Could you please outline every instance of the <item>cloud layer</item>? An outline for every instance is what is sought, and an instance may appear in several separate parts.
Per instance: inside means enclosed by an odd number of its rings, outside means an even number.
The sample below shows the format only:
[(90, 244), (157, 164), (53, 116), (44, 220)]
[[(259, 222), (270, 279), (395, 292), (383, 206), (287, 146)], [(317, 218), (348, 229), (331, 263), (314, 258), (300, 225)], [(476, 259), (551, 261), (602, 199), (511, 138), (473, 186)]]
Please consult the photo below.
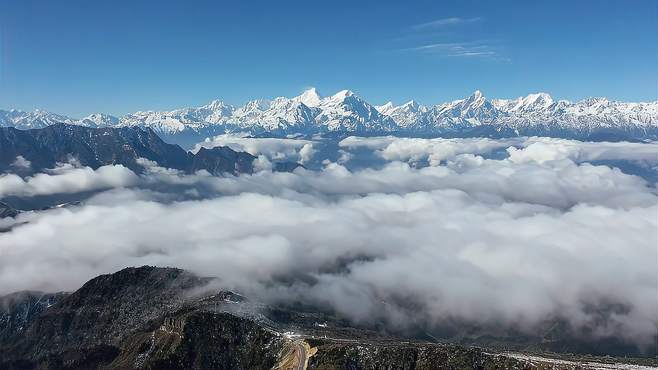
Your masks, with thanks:
[[(19, 181), (9, 176), (0, 177), (0, 193), (27, 196), (59, 191), (103, 189), (80, 206), (21, 214), (17, 219), (0, 220), (0, 228), (20, 223), (10, 232), (0, 234), (0, 294), (22, 289), (72, 290), (91, 277), (129, 266), (148, 264), (186, 268), (203, 275), (219, 277), (220, 285), (272, 301), (295, 299), (329, 306), (358, 322), (383, 319), (395, 328), (420, 322), (432, 325), (449, 319), (532, 328), (548, 319), (562, 318), (577, 328), (594, 327), (593, 335), (622, 337), (640, 343), (650, 343), (658, 328), (657, 268), (658, 210), (655, 184), (608, 166), (587, 163), (605, 159), (640, 161), (650, 168), (658, 163), (650, 144), (597, 144), (534, 138), (503, 141), (484, 139), (441, 139), (349, 138), (340, 143), (340, 150), (352, 155), (345, 166), (331, 160), (319, 171), (299, 169), (292, 173), (259, 172), (253, 175), (221, 178), (202, 173), (186, 175), (156, 167), (139, 177), (122, 167), (103, 167), (97, 170), (69, 167)], [(293, 145), (297, 156), (309, 143), (242, 143), (244, 148), (255, 145), (252, 154), (274, 157)], [(365, 149), (385, 163), (381, 166), (356, 170), (346, 166)], [(603, 320), (592, 307), (611, 306), (620, 307)]]

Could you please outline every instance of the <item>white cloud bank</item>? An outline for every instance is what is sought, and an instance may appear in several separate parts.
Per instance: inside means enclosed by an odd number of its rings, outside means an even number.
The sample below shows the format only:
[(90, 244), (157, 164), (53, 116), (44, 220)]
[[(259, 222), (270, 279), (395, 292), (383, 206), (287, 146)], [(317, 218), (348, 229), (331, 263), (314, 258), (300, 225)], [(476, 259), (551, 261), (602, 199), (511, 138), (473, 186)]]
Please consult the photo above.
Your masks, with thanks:
[(110, 165), (101, 167), (94, 171), (88, 167), (75, 167), (70, 164), (64, 164), (46, 173), (39, 173), (31, 177), (23, 178), (14, 174), (8, 174), (0, 175), (0, 197), (11, 196), (29, 196), (65, 193), (74, 193), (134, 185), (138, 183), (139, 177), (126, 167), (119, 165), (114, 166)]
[(237, 151), (244, 151), (256, 156), (263, 155), (269, 160), (292, 161), (308, 162), (311, 158), (314, 152), (312, 140), (294, 139), (270, 138), (254, 138), (230, 134), (219, 135), (197, 144), (192, 150), (195, 154), (201, 148), (211, 148), (219, 146), (226, 146)]
[(573, 140), (540, 137), (500, 139), (477, 138), (455, 139), (434, 138), (436, 139), (398, 138), (390, 136), (373, 138), (351, 137), (342, 140), (339, 144), (342, 148), (352, 149), (363, 147), (373, 150), (376, 154), (384, 159), (411, 162), (427, 161), (431, 165), (438, 165), (441, 161), (452, 158), (459, 154), (487, 154), (499, 149), (506, 149), (510, 159), (517, 163), (521, 163), (530, 161), (543, 162), (551, 160), (570, 159), (578, 163), (587, 161), (612, 160), (640, 161), (652, 166), (658, 165), (658, 143), (600, 142), (584, 142)]
[[(72, 184), (57, 176), (81, 176), (89, 187), (107, 184), (108, 171), (116, 171), (114, 189), (97, 194), (80, 207), (22, 214), (14, 223), (27, 222), (0, 236), (0, 294), (22, 289), (72, 290), (91, 277), (130, 266), (148, 264), (186, 268), (202, 275), (218, 277), (223, 286), (270, 300), (293, 299), (327, 305), (357, 321), (385, 320), (395, 327), (421, 321), (430, 325), (449, 319), (530, 327), (552, 318), (564, 318), (575, 327), (594, 326), (594, 335), (613, 335), (644, 344), (650, 344), (658, 329), (658, 250), (658, 199), (655, 186), (611, 167), (575, 163), (571, 143), (524, 141), (504, 159), (487, 159), (475, 154), (506, 148), (511, 143), (492, 140), (424, 142), (380, 139), (357, 139), (394, 161), (380, 169), (351, 170), (332, 162), (321, 171), (297, 170), (293, 173), (261, 172), (251, 176), (218, 178), (203, 173), (188, 175), (156, 169), (136, 179), (119, 167), (104, 167), (96, 171), (43, 174), (27, 180), (31, 190), (20, 194), (41, 194), (63, 188), (49, 183)], [(596, 156), (650, 158), (632, 144), (612, 151), (586, 145), (577, 151), (579, 158)], [(399, 161), (412, 159), (434, 155), (433, 166), (417, 169)], [(591, 307), (611, 305), (621, 306), (604, 321)]]

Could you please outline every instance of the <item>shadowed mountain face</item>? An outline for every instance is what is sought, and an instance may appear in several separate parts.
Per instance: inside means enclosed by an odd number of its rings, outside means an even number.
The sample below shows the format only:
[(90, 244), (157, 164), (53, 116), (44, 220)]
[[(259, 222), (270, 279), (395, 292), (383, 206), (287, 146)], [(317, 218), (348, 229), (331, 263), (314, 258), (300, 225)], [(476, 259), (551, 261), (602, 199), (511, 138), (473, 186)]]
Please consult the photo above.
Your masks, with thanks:
[(233, 151), (229, 148), (217, 148), (202, 151), (196, 155), (186, 151), (176, 145), (166, 143), (150, 129), (143, 129), (135, 127), (111, 128), (92, 128), (63, 124), (55, 124), (41, 129), (19, 130), (12, 128), (0, 128), (0, 172), (11, 171), (22, 175), (26, 175), (54, 167), (59, 163), (68, 162), (73, 160), (95, 169), (103, 165), (120, 164), (136, 172), (140, 172), (145, 169), (139, 162), (140, 157), (155, 162), (160, 166), (188, 172), (205, 170), (215, 175), (228, 173), (233, 174), (253, 172), (252, 163), (255, 157), (247, 153)]
[[(0, 298), (0, 369), (256, 369), (289, 368), (281, 365), (298, 363), (294, 368), (321, 369), (423, 369), (456, 368), (521, 369), (543, 368), (536, 362), (529, 362), (501, 353), (456, 345), (411, 341), (369, 330), (356, 328), (329, 313), (293, 305), (289, 307), (273, 307), (252, 301), (233, 292), (212, 290), (213, 279), (198, 277), (181, 269), (145, 267), (128, 268), (113, 274), (100, 276), (89, 281), (74, 293), (45, 294), (34, 292), (19, 292)], [(309, 364), (305, 368), (296, 350), (302, 352)], [(302, 336), (282, 334), (291, 330)]]
[(1, 202), (0, 203), (0, 218), (11, 217), (15, 217), (18, 213), (18, 211), (12, 207), (5, 203)]
[(0, 297), (0, 338), (10, 338), (26, 329), (28, 324), (41, 314), (44, 311), (67, 295), (67, 293), (53, 293), (55, 294), (27, 291), (15, 293)]

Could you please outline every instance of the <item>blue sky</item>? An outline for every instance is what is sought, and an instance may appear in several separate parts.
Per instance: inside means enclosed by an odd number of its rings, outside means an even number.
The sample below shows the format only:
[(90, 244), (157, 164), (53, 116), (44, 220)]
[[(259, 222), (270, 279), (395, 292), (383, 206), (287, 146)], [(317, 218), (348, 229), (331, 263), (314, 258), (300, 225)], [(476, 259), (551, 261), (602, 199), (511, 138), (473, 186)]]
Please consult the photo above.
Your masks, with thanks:
[(464, 97), (479, 88), (488, 97), (515, 97), (542, 90), (558, 98), (576, 100), (590, 96), (606, 96), (617, 100), (640, 101), (656, 100), (658, 89), (658, 0), (478, 1), (341, 1), (320, 2), (298, 1), (61, 1), (3, 0), (0, 15), (0, 108), (43, 109), (78, 117), (94, 112), (122, 114), (142, 109), (166, 109), (200, 105), (216, 98), (235, 104), (257, 97), (293, 96), (313, 85), (324, 96), (348, 87), (372, 103), (402, 103), (413, 98), (427, 105)]

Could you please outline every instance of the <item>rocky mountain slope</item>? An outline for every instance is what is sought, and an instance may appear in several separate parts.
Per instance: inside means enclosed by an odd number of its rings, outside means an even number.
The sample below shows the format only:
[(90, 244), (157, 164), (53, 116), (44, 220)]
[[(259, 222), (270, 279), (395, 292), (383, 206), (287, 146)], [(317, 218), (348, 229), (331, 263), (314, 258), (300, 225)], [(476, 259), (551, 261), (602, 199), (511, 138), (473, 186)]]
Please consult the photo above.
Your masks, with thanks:
[[(480, 348), (405, 339), (351, 326), (346, 322), (329, 314), (296, 305), (288, 307), (272, 307), (250, 300), (235, 293), (213, 289), (213, 279), (199, 277), (180, 269), (143, 266), (93, 278), (74, 293), (47, 294), (32, 292), (17, 293), (0, 298), (0, 368), (5, 369), (324, 369), (444, 369), (464, 368), (499, 369), (574, 368), (546, 359), (525, 359), (520, 356)], [(607, 358), (608, 364), (614, 364), (615, 359)]]
[(326, 133), (346, 133), (362, 135), (375, 135), (389, 133), (412, 136), (480, 136), (503, 137), (531, 135), (587, 139), (658, 139), (658, 102), (640, 103), (628, 103), (608, 100), (604, 98), (592, 98), (577, 102), (555, 100), (545, 92), (512, 99), (487, 99), (478, 91), (463, 99), (427, 107), (412, 101), (399, 106), (389, 103), (375, 107), (347, 89), (323, 98), (312, 88), (299, 96), (291, 98), (280, 97), (272, 100), (254, 100), (238, 107), (217, 100), (198, 108), (186, 108), (169, 111), (142, 111), (118, 117), (95, 113), (79, 120), (42, 111), (24, 112), (16, 110), (0, 111), (0, 126), (10, 126), (22, 129), (41, 128), (60, 122), (90, 127), (136, 127), (150, 128), (167, 140), (188, 145), (206, 137), (228, 132), (249, 132), (253, 134), (278, 136), (291, 135), (310, 135)]
[(82, 165), (94, 168), (110, 164), (121, 164), (136, 172), (141, 172), (144, 168), (142, 159), (150, 160), (161, 166), (188, 172), (206, 170), (213, 174), (237, 173), (250, 173), (253, 169), (252, 164), (255, 157), (247, 153), (234, 151), (227, 147), (218, 147), (211, 149), (202, 150), (195, 154), (186, 151), (177, 145), (165, 143), (152, 129), (139, 127), (95, 128), (60, 123), (47, 126), (40, 129), (20, 130), (13, 128), (0, 128), (0, 172), (13, 172), (24, 175), (55, 167), (59, 163), (75, 160)]
[(18, 211), (9, 205), (3, 202), (0, 202), (0, 220), (1, 218), (10, 217), (14, 217), (18, 215)]

